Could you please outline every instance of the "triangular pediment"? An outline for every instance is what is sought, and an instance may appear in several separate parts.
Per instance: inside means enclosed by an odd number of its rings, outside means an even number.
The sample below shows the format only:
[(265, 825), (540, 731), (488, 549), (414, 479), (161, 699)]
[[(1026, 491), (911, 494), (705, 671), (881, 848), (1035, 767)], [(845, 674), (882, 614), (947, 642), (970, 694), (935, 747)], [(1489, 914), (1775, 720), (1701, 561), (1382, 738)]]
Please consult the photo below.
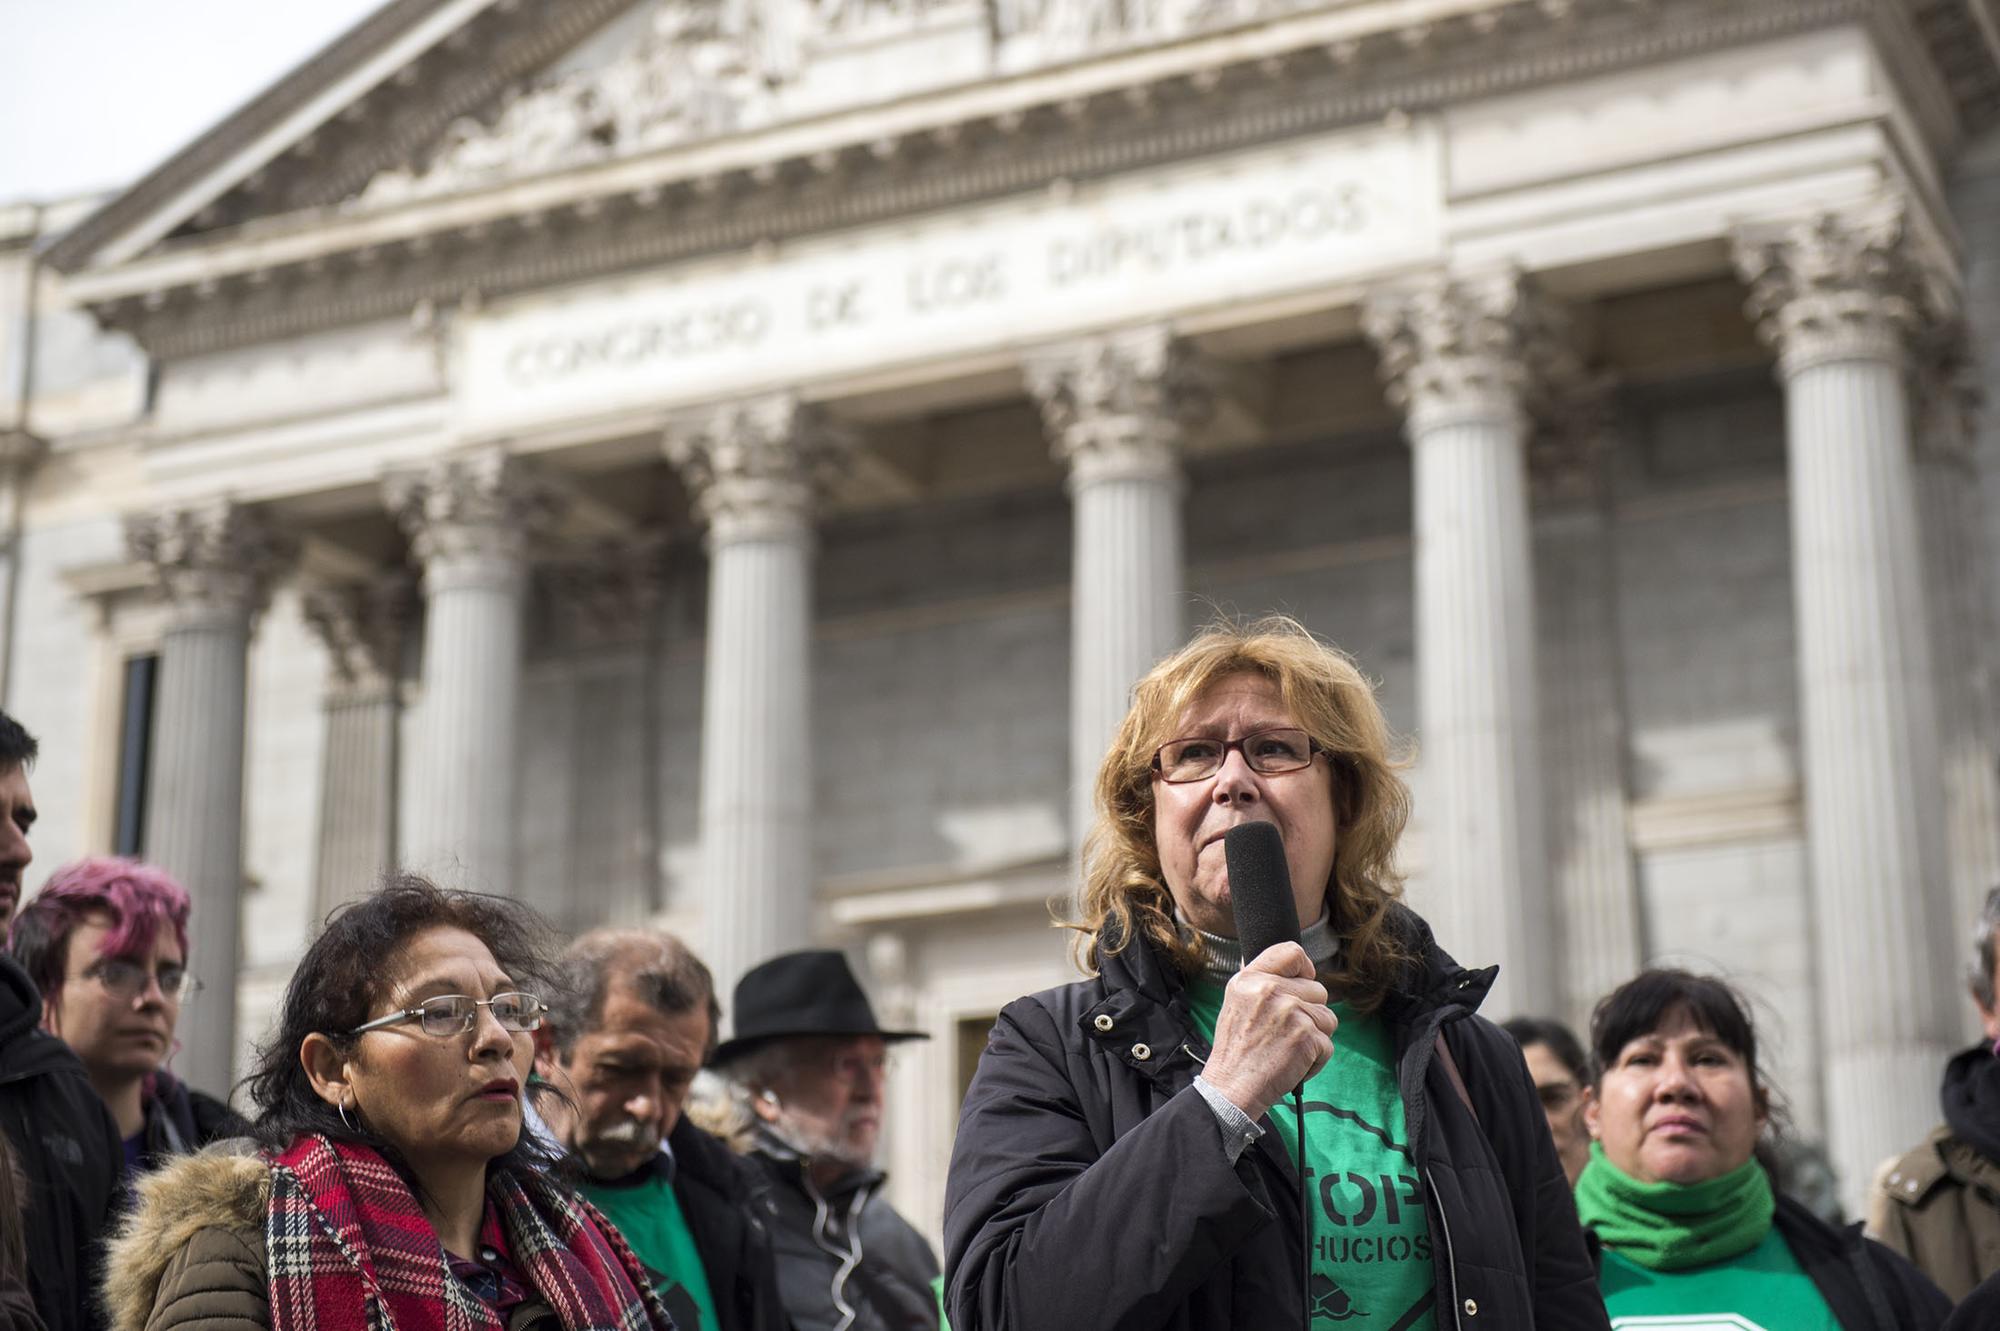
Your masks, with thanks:
[(1328, 0), (393, 0), (107, 204), (51, 250), (52, 261), (67, 271), (121, 264), (182, 240), (312, 211), (368, 212), (958, 85), (972, 84), (1194, 34), (1329, 7)]
[(362, 191), (377, 175), (439, 139), (454, 123), (512, 95), (515, 89), (644, 0), (391, 0), (103, 206), (50, 249), (49, 260), (65, 271), (122, 264), (186, 237), (250, 224), (261, 218), (336, 205)]

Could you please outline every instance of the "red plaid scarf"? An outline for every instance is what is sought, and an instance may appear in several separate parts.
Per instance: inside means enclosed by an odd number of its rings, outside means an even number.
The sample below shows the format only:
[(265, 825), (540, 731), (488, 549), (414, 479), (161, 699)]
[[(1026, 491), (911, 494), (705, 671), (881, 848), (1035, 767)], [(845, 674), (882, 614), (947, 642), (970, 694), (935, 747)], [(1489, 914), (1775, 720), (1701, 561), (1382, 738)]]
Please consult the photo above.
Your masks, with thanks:
[[(272, 1331), (505, 1331), (499, 1314), (450, 1275), (439, 1239), (410, 1189), (382, 1157), (369, 1148), (308, 1134), (272, 1161), (272, 1191), (266, 1226)], [(495, 1169), (489, 1172), (487, 1190), (512, 1245), (515, 1262), (567, 1331), (674, 1331), (674, 1325), (619, 1232), (591, 1207), (537, 1172)]]

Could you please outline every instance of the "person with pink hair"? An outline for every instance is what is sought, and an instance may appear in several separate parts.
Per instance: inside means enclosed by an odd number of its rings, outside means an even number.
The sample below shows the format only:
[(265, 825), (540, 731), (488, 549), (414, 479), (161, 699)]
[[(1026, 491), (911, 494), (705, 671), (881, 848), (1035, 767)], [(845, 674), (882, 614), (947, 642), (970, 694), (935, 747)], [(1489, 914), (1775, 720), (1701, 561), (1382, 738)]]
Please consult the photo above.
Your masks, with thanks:
[(171, 1157), (192, 1152), (211, 1141), (247, 1133), (248, 1124), (219, 1099), (184, 1085), (167, 1071), (182, 1005), (199, 987), (188, 967), (189, 894), (161, 868), (130, 859), (97, 857), (59, 867), (13, 920), (8, 941), (14, 957), (44, 996), (44, 1028), (66, 1042), (78, 1056), (117, 1125), (129, 1173), (147, 1172)]

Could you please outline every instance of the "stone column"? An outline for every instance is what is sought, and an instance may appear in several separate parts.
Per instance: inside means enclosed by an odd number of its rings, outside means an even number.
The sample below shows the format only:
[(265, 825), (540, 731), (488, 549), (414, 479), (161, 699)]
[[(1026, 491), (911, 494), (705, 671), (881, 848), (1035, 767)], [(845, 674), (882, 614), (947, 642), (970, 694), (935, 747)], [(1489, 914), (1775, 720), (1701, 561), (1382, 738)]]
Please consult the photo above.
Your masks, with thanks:
[(335, 906), (366, 893), (397, 863), (397, 817), (401, 675), (404, 645), (416, 611), (415, 579), (398, 569), (368, 583), (314, 589), (304, 600), (304, 617), (326, 645), (330, 660), (322, 767), (319, 840), (314, 889), (314, 919), (321, 922)]
[(390, 497), (411, 536), (422, 570), (425, 610), (422, 701), (410, 757), (408, 826), (402, 829), (404, 862), (417, 870), (437, 873), (450, 885), (507, 895), (514, 893), (514, 829), (518, 765), (517, 738), (526, 573), (530, 545), (551, 518), (555, 500), (526, 467), (496, 446), (443, 457), (422, 474), (393, 481)]
[(783, 394), (728, 404), (672, 423), (665, 441), (667, 455), (683, 477), (706, 529), (710, 563), (701, 760), (704, 956), (725, 995), (744, 971), (767, 957), (810, 941), (817, 878), (811, 849), (814, 780), (810, 700), (815, 506), (820, 490), (849, 442), (819, 411)]
[(1786, 402), (1804, 778), (1827, 1105), (1833, 1158), (1849, 1204), (1857, 1201), (1882, 1153), (1921, 1139), (1936, 1119), (1936, 1083), (1953, 1027), (1949, 1006), (1958, 953), (1942, 918), (1944, 855), (1935, 699), (1905, 375), (1910, 341), (1937, 306), (1900, 213), (1818, 218), (1783, 232), (1740, 237), (1735, 259), (1751, 290), (1749, 309), (1777, 353)]
[(1554, 418), (1530, 445), (1530, 479), (1534, 510), (1534, 564), (1547, 802), (1547, 842), (1559, 950), (1558, 1014), (1581, 1031), (1596, 1000), (1637, 971), (1643, 957), (1636, 880), (1628, 830), (1627, 736), (1616, 610), (1616, 566), (1610, 471), (1619, 422), (1611, 386), (1595, 383), (1555, 404)]
[(161, 652), (149, 786), (151, 793), (146, 832), (147, 858), (173, 873), (191, 894), (190, 966), (208, 979), (209, 991), (183, 1017), (179, 1033), (185, 1045), (175, 1071), (197, 1088), (222, 1097), (232, 1086), (236, 1047), (235, 1002), (243, 879), (243, 819), (247, 650), (253, 614), (262, 606), (270, 578), (284, 553), (284, 545), (259, 515), (226, 500), (211, 504), (134, 518), (127, 523), (127, 542), (134, 557), (153, 566), (170, 608)]
[(1477, 280), (1433, 280), (1411, 291), (1384, 293), (1368, 302), (1365, 327), (1379, 349), (1391, 400), (1404, 409), (1414, 460), (1419, 737), (1431, 919), (1444, 945), (1470, 964), (1500, 963), (1499, 980), (1483, 1011), (1494, 1017), (1551, 1010), (1557, 998), (1539, 755), (1539, 712), (1525, 452), (1531, 395), (1559, 362), (1563, 343), (1555, 311), (1526, 281), (1510, 275)]
[[(1993, 653), (1996, 645), (1992, 551), (1986, 527), (1982, 475), (1975, 458), (1975, 419), (1982, 395), (1966, 353), (1962, 328), (1926, 347), (1918, 372), (1917, 509), (1923, 544), (1939, 715), (1951, 721), (1940, 730), (1947, 881), (1946, 927), (1955, 939), (1967, 938), (1988, 891), (2000, 882), (2000, 711), (1996, 711)], [(1977, 1034), (1976, 1013), (1968, 1002), (1954, 1003), (1966, 1040)], [(1951, 962), (1964, 963), (1970, 954), (1961, 942)]]
[(1156, 325), (1039, 351), (1025, 365), (1027, 383), (1042, 412), (1057, 458), (1068, 465), (1074, 524), (1071, 627), (1071, 835), (1079, 846), (1090, 827), (1094, 778), (1114, 732), (1129, 710), (1132, 687), (1144, 673), (1186, 639), (1181, 454), (1187, 432), (1205, 420), (1214, 405), (1210, 383), (1184, 345)]

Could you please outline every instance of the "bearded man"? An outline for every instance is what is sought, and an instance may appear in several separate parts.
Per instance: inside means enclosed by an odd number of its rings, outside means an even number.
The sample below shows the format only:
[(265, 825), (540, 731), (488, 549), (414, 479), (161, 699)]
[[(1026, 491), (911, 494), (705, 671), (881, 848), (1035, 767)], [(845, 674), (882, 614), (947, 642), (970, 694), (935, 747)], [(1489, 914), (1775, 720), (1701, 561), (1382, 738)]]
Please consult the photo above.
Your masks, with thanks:
[(778, 956), (747, 972), (734, 991), (736, 1037), (719, 1047), (713, 1060), (755, 1119), (751, 1159), (758, 1179), (751, 1196), (769, 1223), (778, 1261), (780, 1293), (796, 1331), (936, 1331), (940, 1321), (935, 1281), (941, 1268), (928, 1242), (881, 1196), (885, 1175), (874, 1163), (882, 1124), (889, 1045), (926, 1035), (883, 1029), (842, 953), (808, 950)]
[(578, 939), (562, 957), (560, 978), (537, 1036), (537, 1071), (565, 1093), (570, 1106), (549, 1112), (546, 1126), (579, 1168), (581, 1190), (626, 1236), (682, 1331), (788, 1331), (765, 1227), (742, 1203), (751, 1181), (748, 1164), (682, 1114), (695, 1076), (715, 1047), (719, 1013), (709, 969), (671, 934), (642, 930), (597, 930)]

